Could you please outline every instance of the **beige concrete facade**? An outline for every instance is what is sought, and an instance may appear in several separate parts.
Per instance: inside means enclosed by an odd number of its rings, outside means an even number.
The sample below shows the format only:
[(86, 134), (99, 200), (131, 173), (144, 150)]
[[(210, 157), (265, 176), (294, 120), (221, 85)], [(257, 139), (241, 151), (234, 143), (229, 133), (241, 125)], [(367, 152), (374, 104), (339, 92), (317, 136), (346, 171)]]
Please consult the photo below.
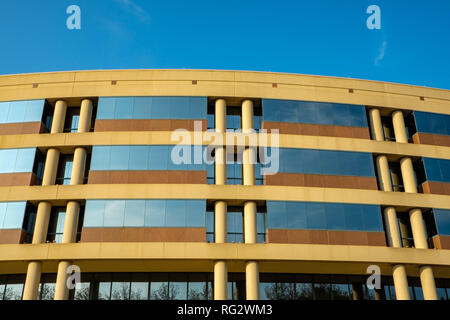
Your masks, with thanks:
[[(428, 250), (422, 211), (436, 207), (450, 210), (450, 196), (418, 193), (414, 173), (413, 160), (419, 157), (450, 159), (450, 147), (409, 143), (406, 134), (404, 115), (412, 110), (450, 114), (450, 91), (361, 80), (286, 74), (228, 71), (153, 70), (89, 71), (0, 76), (0, 101), (35, 99), (48, 99), (54, 108), (53, 121), (50, 134), (17, 134), (0, 136), (0, 149), (38, 147), (47, 157), (41, 186), (0, 186), (0, 201), (28, 201), (37, 206), (36, 224), (32, 244), (0, 245), (0, 274), (26, 274), (23, 299), (37, 299), (41, 273), (56, 273), (55, 301), (68, 298), (66, 269), (72, 264), (78, 265), (83, 272), (210, 272), (214, 274), (214, 300), (228, 300), (228, 272), (245, 272), (246, 299), (254, 301), (260, 298), (259, 285), (260, 273), (296, 273), (365, 275), (367, 266), (373, 264), (379, 265), (384, 276), (392, 277), (398, 300), (409, 300), (408, 277), (420, 278), (425, 299), (437, 299), (435, 278), (450, 278), (450, 250)], [(292, 134), (283, 134), (279, 136), (280, 147), (328, 150), (369, 152), (373, 154), (380, 190), (255, 185), (254, 143), (244, 139), (243, 185), (227, 185), (226, 155), (224, 146), (216, 149), (215, 184), (112, 184), (108, 185), (84, 184), (86, 162), (93, 145), (146, 145), (173, 144), (170, 131), (145, 131), (91, 132), (96, 96), (207, 96), (214, 110), (216, 134), (226, 132), (227, 104), (239, 102), (242, 112), (242, 129), (244, 133), (254, 128), (253, 117), (257, 99), (267, 98), (356, 104), (366, 106), (372, 139), (349, 138)], [(81, 206), (87, 199), (207, 199), (214, 210), (214, 243), (179, 242), (143, 243), (75, 243)], [(258, 243), (256, 216), (259, 204), (269, 200), (372, 204), (381, 206), (388, 247), (336, 245), (319, 245)], [(243, 209), (244, 243), (227, 243), (227, 210), (230, 205), (241, 205)], [(67, 206), (62, 244), (45, 243), (52, 206)], [(74, 155), (70, 185), (54, 185), (61, 153)], [(409, 212), (415, 248), (403, 248), (397, 217), (401, 212)], [(72, 107), (75, 100), (81, 104), (78, 133), (63, 133), (67, 108)], [(389, 166), (390, 161), (399, 163), (406, 192), (393, 192)], [(385, 141), (381, 116), (391, 116), (396, 142)], [(213, 132), (202, 136), (201, 144), (210, 143)], [(237, 137), (240, 133), (226, 133), (226, 137)]]

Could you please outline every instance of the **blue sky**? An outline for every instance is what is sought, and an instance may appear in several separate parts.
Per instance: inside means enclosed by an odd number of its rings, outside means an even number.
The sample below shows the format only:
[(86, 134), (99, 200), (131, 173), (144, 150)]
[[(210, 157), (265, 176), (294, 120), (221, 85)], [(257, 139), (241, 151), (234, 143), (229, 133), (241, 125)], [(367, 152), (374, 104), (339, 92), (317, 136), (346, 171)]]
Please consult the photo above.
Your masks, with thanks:
[[(0, 4), (0, 74), (99, 69), (163, 69), (170, 68), (252, 70), (336, 76), (395, 82), (450, 89), (450, 0), (290, 0), (222, 0), (157, 0), (2, 0)], [(67, 14), (66, 9), (71, 3), (81, 7), (81, 30), (68, 30), (66, 26)], [(381, 30), (369, 30), (366, 26), (367, 6), (377, 4), (381, 9)]]

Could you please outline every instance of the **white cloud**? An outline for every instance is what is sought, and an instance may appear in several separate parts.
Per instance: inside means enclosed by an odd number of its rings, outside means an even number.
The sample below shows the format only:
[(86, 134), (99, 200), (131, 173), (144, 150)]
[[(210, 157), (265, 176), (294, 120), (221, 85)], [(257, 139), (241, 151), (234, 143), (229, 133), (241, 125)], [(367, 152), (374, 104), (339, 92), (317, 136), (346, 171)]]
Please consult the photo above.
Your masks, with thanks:
[(115, 2), (122, 6), (127, 12), (135, 16), (141, 20), (143, 22), (148, 22), (150, 18), (149, 14), (139, 5), (132, 0), (115, 0)]
[(378, 55), (375, 59), (374, 64), (378, 66), (383, 59), (385, 55), (387, 44), (386, 40), (385, 42), (384, 40), (383, 42)]

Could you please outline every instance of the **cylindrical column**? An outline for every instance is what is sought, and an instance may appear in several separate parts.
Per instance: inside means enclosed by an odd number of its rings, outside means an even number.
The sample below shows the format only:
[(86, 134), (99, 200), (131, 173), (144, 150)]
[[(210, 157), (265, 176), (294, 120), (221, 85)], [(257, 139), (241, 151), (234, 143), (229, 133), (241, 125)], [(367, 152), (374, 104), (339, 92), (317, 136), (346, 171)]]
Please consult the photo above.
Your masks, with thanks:
[(62, 100), (58, 100), (55, 105), (52, 123), (51, 129), (51, 133), (62, 133), (64, 129), (64, 125), (67, 107), (67, 103), (66, 102)]
[(74, 152), (73, 162), (71, 176), (70, 184), (72, 185), (83, 184), (84, 180), (85, 168), (86, 162), (87, 152), (85, 148), (77, 147)]
[(75, 243), (76, 239), (78, 224), (80, 206), (77, 201), (69, 201), (67, 204), (63, 234), (62, 243)]
[(257, 209), (255, 201), (248, 201), (244, 203), (244, 242), (252, 244), (253, 243), (257, 243), (257, 220), (256, 222)]
[(383, 155), (379, 155), (376, 159), (376, 163), (378, 175), (378, 179), (379, 185), (382, 191), (391, 192), (393, 191), (390, 174), (390, 173), (387, 156)]
[(425, 300), (436, 300), (438, 299), (434, 277), (432, 269), (430, 266), (422, 266), (419, 271), (422, 288)]
[(71, 265), (71, 261), (60, 261), (58, 267), (57, 277), (56, 281), (55, 288), (54, 300), (67, 300), (69, 295), (69, 291), (66, 284), (68, 276), (67, 272), (67, 268)]
[(33, 236), (32, 243), (35, 244), (43, 243), (46, 241), (50, 216), (51, 208), (51, 203), (43, 201), (38, 204), (38, 205)]
[[(255, 146), (246, 146), (243, 152), (243, 185), (255, 185), (255, 173), (254, 166), (256, 162), (256, 151)], [(251, 133), (254, 127), (253, 120), (253, 102), (250, 100), (244, 100), (242, 104), (242, 129), (243, 133)]]
[(31, 261), (28, 265), (26, 278), (23, 291), (23, 295), (22, 300), (36, 300), (38, 296), (38, 292), (39, 288), (41, 273), (42, 262), (38, 261)]
[(49, 148), (46, 155), (46, 160), (44, 170), (42, 181), (42, 185), (44, 186), (49, 185), (54, 185), (56, 181), (56, 177), (57, 173), (60, 151), (54, 148)]
[(412, 161), (410, 157), (405, 157), (400, 160), (400, 164), (402, 176), (405, 192), (410, 193), (417, 193), (417, 187), (414, 172)]
[(386, 228), (386, 232), (388, 240), (388, 245), (391, 247), (397, 248), (401, 248), (402, 247), (401, 242), (401, 236), (400, 236), (398, 223), (397, 216), (395, 208), (391, 207), (388, 207), (384, 209), (384, 217)]
[[(224, 145), (216, 147), (215, 152), (215, 185), (225, 185), (227, 180), (226, 155), (226, 150)], [(226, 139), (225, 137), (226, 127), (226, 101), (223, 99), (217, 99), (215, 105), (215, 127), (217, 133), (222, 133), (222, 143), (225, 143)]]
[(369, 121), (371, 132), (371, 136), (373, 140), (380, 141), (384, 141), (384, 137), (383, 128), (381, 120), (381, 117), (379, 109), (375, 108), (373, 108), (368, 111), (369, 116)]
[(397, 300), (410, 300), (410, 297), (408, 285), (406, 270), (404, 266), (402, 265), (397, 265), (393, 266), (393, 278)]
[(81, 103), (80, 112), (80, 114), (78, 126), (78, 132), (81, 133), (85, 132), (89, 132), (91, 127), (92, 117), (93, 104), (91, 100), (87, 99), (83, 99)]
[(246, 299), (249, 300), (259, 300), (259, 266), (257, 261), (247, 261), (246, 264)]
[(250, 100), (244, 100), (242, 103), (242, 132), (252, 132), (250, 131), (254, 129), (254, 123), (253, 118), (254, 113), (253, 102)]
[(224, 201), (216, 201), (215, 204), (215, 243), (226, 243), (227, 241), (227, 203)]
[(409, 215), (411, 227), (412, 235), (413, 233), (414, 244), (415, 248), (420, 249), (428, 249), (428, 244), (426, 230), (423, 218), (421, 209), (412, 209), (409, 211)]
[(402, 111), (394, 111), (392, 114), (392, 120), (396, 141), (396, 142), (403, 143), (408, 143), (408, 139), (406, 133), (406, 129), (404, 121), (404, 119)]
[(214, 300), (227, 300), (228, 298), (228, 288), (227, 265), (225, 261), (216, 261), (214, 265)]

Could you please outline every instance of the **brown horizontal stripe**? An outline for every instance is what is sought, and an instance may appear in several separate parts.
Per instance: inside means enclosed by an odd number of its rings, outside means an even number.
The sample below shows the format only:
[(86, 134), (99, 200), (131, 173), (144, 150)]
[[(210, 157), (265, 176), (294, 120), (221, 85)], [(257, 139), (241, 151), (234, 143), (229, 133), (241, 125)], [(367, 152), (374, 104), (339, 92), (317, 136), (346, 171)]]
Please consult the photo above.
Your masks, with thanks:
[(16, 244), (23, 243), (23, 240), (24, 242), (26, 236), (26, 232), (21, 229), (0, 229), (0, 244)]
[(446, 135), (433, 134), (425, 133), (418, 133), (420, 132), (413, 134), (413, 142), (416, 144), (424, 144), (442, 146), (450, 147), (450, 136)]
[(291, 134), (306, 135), (323, 136), (340, 137), (351, 138), (370, 139), (370, 134), (368, 128), (360, 127), (340, 126), (332, 125), (310, 124), (297, 123), (283, 122), (272, 122), (264, 121), (262, 124), (262, 128), (267, 130), (274, 129), (278, 129), (280, 134)]
[(450, 236), (438, 235), (437, 235), (432, 238), (434, 248), (439, 249), (445, 249), (450, 250)]
[(164, 227), (160, 228), (151, 227), (147, 228), (141, 227), (135, 228), (82, 228), (81, 242), (206, 242), (206, 228), (183, 228), (179, 227), (169, 228)]
[(284, 229), (267, 229), (267, 243), (280, 243), (303, 244), (318, 244), (341, 245), (352, 245), (375, 246), (386, 246), (385, 237), (384, 233), (380, 232), (341, 231), (327, 230), (306, 230)]
[(264, 176), (264, 185), (291, 186), (319, 187), (330, 188), (364, 189), (374, 190), (378, 190), (377, 181), (375, 177), (342, 176), (311, 174), (281, 173), (280, 173)]
[(450, 183), (440, 182), (429, 181), (425, 181), (419, 188), (419, 192), (422, 192), (426, 194), (433, 194), (450, 195)]
[(39, 121), (40, 122), (33, 122), (11, 123), (4, 123), (0, 124), (0, 135), (4, 135), (25, 134), (34, 134), (43, 133), (47, 131), (43, 123)]
[(37, 184), (37, 180), (38, 180), (35, 174), (33, 173), (2, 173), (4, 174), (0, 174), (0, 186), (24, 186), (24, 185), (28, 186)]
[(185, 129), (189, 131), (194, 131), (194, 121), (202, 121), (202, 130), (205, 131), (207, 130), (207, 120), (177, 119), (121, 119), (119, 120), (95, 120), (95, 126), (94, 131), (165, 131), (172, 131), (180, 128)]
[(170, 170), (159, 171), (155, 170), (137, 171), (125, 171), (89, 171), (88, 184), (205, 184), (207, 180), (206, 177), (206, 171), (192, 171)]

